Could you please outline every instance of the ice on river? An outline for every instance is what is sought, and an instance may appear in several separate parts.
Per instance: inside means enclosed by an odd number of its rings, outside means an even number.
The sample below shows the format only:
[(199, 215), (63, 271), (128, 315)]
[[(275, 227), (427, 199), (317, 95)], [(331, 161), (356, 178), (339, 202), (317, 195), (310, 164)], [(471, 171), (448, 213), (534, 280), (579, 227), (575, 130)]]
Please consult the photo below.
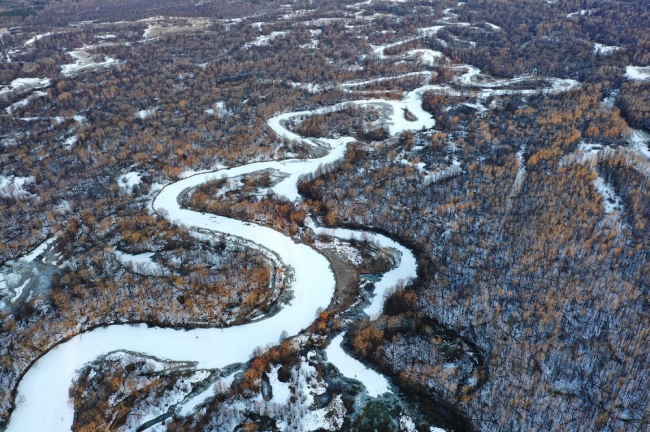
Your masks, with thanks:
[(346, 377), (355, 379), (361, 382), (366, 389), (369, 396), (376, 397), (391, 391), (389, 382), (384, 376), (367, 367), (344, 352), (341, 346), (344, 335), (342, 334), (332, 340), (326, 351), (328, 362), (332, 363)]
[[(116, 350), (131, 350), (166, 359), (197, 361), (200, 368), (215, 368), (242, 361), (257, 347), (276, 343), (283, 331), (295, 335), (311, 323), (318, 309), (327, 307), (334, 291), (335, 280), (327, 259), (308, 246), (300, 244), (272, 229), (223, 217), (196, 212), (181, 208), (176, 198), (187, 188), (195, 187), (214, 177), (215, 173), (204, 173), (187, 178), (163, 188), (153, 203), (154, 210), (165, 213), (168, 218), (190, 227), (227, 233), (251, 241), (276, 252), (285, 265), (293, 268), (294, 276), (292, 287), (294, 298), (279, 313), (262, 321), (224, 329), (198, 329), (189, 331), (148, 327), (144, 325), (114, 325), (87, 332), (57, 346), (35, 363), (18, 386), (19, 400), (23, 400), (11, 416), (8, 431), (50, 431), (69, 430), (73, 416), (73, 410), (68, 404), (68, 388), (77, 369), (102, 354)], [(317, 168), (319, 160), (306, 160), (283, 165), (279, 162), (253, 164), (220, 171), (219, 176), (223, 174), (234, 176), (271, 167), (290, 167), (293, 174), (306, 172), (306, 168), (299, 169), (301, 162), (311, 169)]]
[(310, 228), (318, 235), (323, 234), (346, 240), (357, 239), (362, 237), (378, 247), (391, 249), (395, 251), (398, 263), (383, 275), (379, 281), (375, 283), (374, 295), (369, 304), (364, 310), (366, 314), (372, 317), (381, 314), (385, 298), (391, 288), (409, 281), (417, 275), (417, 261), (412, 251), (393, 240), (383, 235), (370, 232), (365, 232), (341, 228), (325, 228), (316, 226), (310, 217), (305, 220), (305, 225)]

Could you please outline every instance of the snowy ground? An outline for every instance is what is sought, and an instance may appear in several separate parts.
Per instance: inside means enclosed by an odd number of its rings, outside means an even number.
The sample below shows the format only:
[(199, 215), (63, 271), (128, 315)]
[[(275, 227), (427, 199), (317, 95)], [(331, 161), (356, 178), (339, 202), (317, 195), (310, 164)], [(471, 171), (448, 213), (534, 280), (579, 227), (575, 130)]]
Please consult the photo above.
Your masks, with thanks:
[(265, 46), (270, 44), (274, 40), (279, 37), (285, 37), (289, 32), (287, 31), (275, 31), (267, 35), (263, 35), (256, 38), (251, 42), (246, 44), (245, 47), (258, 46)]
[(61, 70), (62, 75), (69, 77), (73, 76), (85, 71), (98, 69), (104, 67), (115, 66), (123, 63), (111, 57), (104, 57), (103, 60), (99, 60), (96, 55), (92, 55), (87, 52), (87, 50), (93, 47), (84, 47), (67, 53), (76, 61), (74, 63), (62, 65)]
[[(334, 277), (327, 259), (306, 245), (294, 243), (291, 239), (272, 229), (219, 216), (204, 214), (181, 208), (176, 198), (184, 191), (218, 177), (230, 177), (272, 168), (290, 175), (273, 187), (274, 192), (294, 200), (299, 198), (296, 183), (300, 175), (314, 172), (320, 165), (332, 162), (343, 156), (346, 145), (353, 138), (345, 137), (335, 140), (321, 140), (332, 149), (326, 156), (316, 159), (263, 162), (191, 176), (163, 188), (153, 203), (154, 209), (189, 227), (227, 233), (256, 243), (276, 252), (283, 262), (294, 270), (293, 297), (290, 305), (272, 317), (245, 325), (223, 329), (200, 329), (189, 331), (134, 326), (116, 325), (90, 331), (54, 348), (33, 365), (21, 381), (18, 390), (25, 402), (18, 406), (11, 417), (8, 431), (40, 430), (45, 431), (68, 430), (74, 413), (67, 403), (67, 389), (74, 375), (74, 371), (103, 353), (115, 350), (133, 350), (162, 358), (198, 361), (201, 368), (215, 368), (245, 360), (256, 347), (275, 343), (283, 331), (294, 335), (312, 322), (317, 309), (327, 307), (334, 290)], [(386, 103), (395, 107), (392, 117), (391, 131), (394, 135), (402, 131), (432, 127), (434, 122), (421, 106), (422, 92), (413, 91), (402, 101), (358, 101), (357, 104)], [(403, 253), (400, 265), (386, 274), (375, 290), (375, 298), (366, 311), (370, 316), (380, 312), (385, 291), (402, 279), (415, 276), (416, 264), (414, 256), (409, 250), (387, 238), (373, 234), (374, 239), (382, 246), (393, 247)], [(299, 115), (312, 115), (327, 109), (301, 113), (290, 113), (272, 118), (267, 124), (280, 136), (289, 139), (308, 141), (289, 131), (282, 124), (283, 119)], [(418, 117), (418, 121), (408, 122), (404, 119), (401, 110), (405, 106)], [(359, 236), (358, 232), (336, 230), (336, 236)], [(38, 411), (42, 414), (38, 416), (31, 414)], [(310, 140), (310, 145), (319, 145)]]
[(616, 211), (620, 212), (623, 208), (621, 200), (616, 194), (614, 190), (611, 185), (602, 178), (603, 177), (598, 176), (594, 184), (597, 191), (602, 195), (603, 199), (604, 210), (606, 214), (615, 212)]
[[(201, 17), (195, 18), (176, 18), (154, 17), (152, 18), (141, 20), (145, 22), (148, 21), (150, 22), (143, 34), (143, 39), (150, 39), (170, 34), (191, 31), (198, 31), (203, 30), (208, 27), (211, 23), (210, 19)], [(187, 21), (190, 25), (174, 25), (164, 22), (162, 22), (168, 20), (174, 21), (183, 20)]]
[(316, 226), (310, 217), (305, 220), (305, 226), (309, 227), (318, 235), (323, 234), (342, 239), (359, 239), (362, 235), (364, 239), (372, 243), (379, 248), (395, 249), (399, 262), (383, 275), (381, 279), (375, 283), (374, 294), (370, 304), (363, 310), (368, 316), (372, 317), (381, 313), (383, 306), (385, 297), (391, 288), (408, 281), (416, 276), (417, 272), (417, 261), (412, 251), (391, 239), (380, 234), (369, 232), (339, 228), (325, 228)]
[(225, 377), (219, 379), (212, 385), (202, 392), (191, 398), (182, 405), (178, 412), (180, 416), (185, 417), (193, 413), (197, 407), (210, 400), (216, 396), (229, 390), (233, 382), (238, 371), (238, 370)]
[(48, 93), (43, 91), (35, 91), (24, 99), (16, 102), (4, 109), (10, 115), (15, 109), (28, 106), (29, 102), (34, 99), (39, 97), (43, 97), (48, 95)]
[(33, 89), (46, 87), (50, 85), (50, 80), (47, 78), (17, 78), (12, 81), (10, 85), (4, 86), (0, 86), (0, 96), (5, 98), (15, 94), (23, 93)]
[(604, 55), (609, 55), (616, 51), (620, 49), (620, 47), (616, 46), (609, 46), (598, 43), (594, 43), (594, 52), (595, 54)]
[(24, 186), (29, 184), (35, 181), (34, 177), (10, 177), (0, 176), (0, 196), (4, 197), (8, 197), (30, 195), (27, 191), (24, 190)]
[(157, 111), (157, 106), (152, 108), (141, 110), (139, 111), (134, 114), (134, 117), (141, 119), (145, 119), (154, 115)]
[(642, 81), (646, 80), (650, 80), (650, 67), (627, 66), (626, 69), (625, 77), (632, 80)]
[(299, 367), (291, 369), (291, 378), (289, 382), (283, 382), (278, 379), (278, 368), (274, 368), (269, 375), (269, 380), (272, 387), (273, 398), (267, 402), (265, 407), (278, 422), (278, 427), (283, 430), (309, 431), (314, 430), (337, 430), (342, 423), (346, 414), (340, 395), (335, 396), (326, 407), (315, 410), (308, 409), (314, 404), (314, 396), (325, 393), (327, 385), (317, 379), (317, 373), (315, 367), (310, 363), (310, 359), (315, 356), (314, 352), (309, 352), (306, 357), (302, 357)]
[(631, 135), (629, 141), (630, 148), (640, 155), (650, 160), (650, 147), (649, 149), (650, 141), (650, 134), (644, 131), (638, 130), (633, 130)]
[(121, 262), (125, 266), (133, 269), (136, 273), (155, 276), (164, 274), (164, 267), (152, 260), (154, 253), (152, 252), (147, 252), (134, 255), (119, 251), (115, 251), (114, 254), (117, 260)]
[(512, 201), (515, 197), (520, 191), (525, 177), (526, 171), (525, 163), (524, 158), (524, 154), (527, 148), (523, 147), (518, 153), (517, 151), (518, 167), (517, 174), (516, 174), (514, 182), (508, 197), (507, 207), (511, 209)]
[(347, 243), (343, 242), (336, 238), (329, 242), (324, 242), (317, 240), (315, 243), (316, 248), (320, 250), (328, 250), (335, 251), (337, 255), (341, 257), (350, 264), (358, 266), (362, 264), (363, 260), (358, 250)]
[(141, 182), (141, 178), (142, 174), (138, 172), (128, 172), (119, 178), (118, 183), (120, 186), (126, 189), (131, 189), (135, 186), (139, 185)]
[(29, 284), (32, 278), (27, 275), (34, 275), (34, 273), (24, 273), (24, 266), (33, 262), (47, 251), (46, 250), (53, 244), (57, 239), (53, 237), (43, 242), (26, 255), (6, 262), (0, 269), (0, 298), (3, 297), (10, 303), (15, 302), (22, 294), (24, 290)]

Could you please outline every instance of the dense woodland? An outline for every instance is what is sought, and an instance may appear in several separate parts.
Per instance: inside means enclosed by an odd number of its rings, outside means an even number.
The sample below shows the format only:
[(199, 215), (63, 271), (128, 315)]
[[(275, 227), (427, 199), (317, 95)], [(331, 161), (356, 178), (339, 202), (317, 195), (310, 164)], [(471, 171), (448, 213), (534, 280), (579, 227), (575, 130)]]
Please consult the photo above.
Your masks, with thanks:
[[(348, 341), (356, 356), (382, 370), (403, 388), (453, 406), (475, 430), (646, 430), (650, 425), (650, 365), (648, 358), (650, 215), (650, 162), (629, 146), (631, 128), (650, 131), (650, 79), (629, 79), (627, 66), (650, 67), (650, 6), (645, 1), (545, 0), (390, 1), (313, 0), (205, 1), (192, 5), (164, 0), (16, 2), (2, 4), (0, 86), (0, 265), (6, 265), (53, 237), (62, 263), (47, 292), (26, 293), (0, 309), (0, 387), (11, 390), (0, 393), (0, 429), (13, 407), (13, 388), (28, 366), (50, 347), (80, 331), (110, 322), (141, 322), (186, 327), (241, 323), (276, 300), (282, 288), (282, 271), (265, 254), (219, 237), (202, 241), (149, 208), (160, 187), (193, 170), (312, 155), (308, 147), (276, 137), (265, 122), (281, 112), (312, 109), (359, 98), (396, 98), (423, 83), (417, 75), (349, 88), (339, 84), (430, 71), (430, 83), (455, 87), (456, 66), (467, 62), (498, 78), (534, 75), (576, 79), (581, 87), (565, 93), (478, 98), (469, 86), (454, 96), (433, 90), (423, 97), (423, 106), (436, 120), (435, 129), (404, 134), (393, 139), (377, 123), (382, 111), (356, 108), (296, 120), (290, 127), (305, 137), (355, 137), (343, 160), (302, 181), (300, 190), (307, 199), (298, 206), (258, 190), (272, 184), (273, 178), (244, 179), (236, 189), (216, 181), (195, 191), (185, 203), (193, 208), (266, 224), (291, 235), (304, 231), (303, 220), (309, 212), (326, 225), (378, 230), (413, 248), (419, 260), (418, 279), (391, 294), (380, 317), (354, 324)], [(275, 352), (273, 359), (249, 364), (250, 386), (260, 386), (259, 377), (276, 362), (297, 362)], [(155, 273), (121, 262), (118, 254), (154, 253)], [(446, 60), (431, 64), (407, 53), (415, 49), (438, 49)], [(12, 87), (14, 79), (49, 79), (33, 88)], [(219, 415), (218, 400), (200, 426)], [(381, 57), (374, 47), (407, 40), (388, 48)], [(184, 430), (189, 424), (170, 422), (168, 430)], [(433, 34), (418, 31), (451, 22)], [(337, 327), (326, 315), (320, 329)], [(123, 176), (139, 173), (133, 186)]]
[[(447, 143), (439, 144), (440, 135), (419, 134), (411, 138), (421, 148), (449, 152), (452, 143), (465, 168), (463, 173), (435, 184), (399, 161), (408, 153), (414, 159), (421, 150), (407, 152), (408, 145), (387, 146), (381, 153), (361, 145), (349, 149), (344, 165), (303, 185), (304, 192), (324, 203), (323, 220), (345, 225), (370, 226), (390, 234), (420, 251), (420, 281), (387, 303), (399, 306), (355, 336), (354, 347), (406, 381), (445, 398), (453, 398), (474, 412), (481, 428), (502, 430), (558, 427), (597, 430), (644, 429), (648, 426), (647, 373), (647, 346), (643, 336), (648, 318), (648, 228), (647, 163), (622, 147), (590, 159), (571, 158), (583, 136), (589, 136), (599, 124), (599, 134), (591, 139), (616, 148), (625, 124), (615, 112), (603, 112), (595, 89), (588, 88), (552, 98), (532, 98), (511, 111), (507, 104), (479, 119), (473, 114), (457, 116), (445, 131)], [(390, 316), (412, 315), (416, 321), (432, 318), (446, 327), (456, 329), (487, 356), (490, 378), (477, 392), (460, 391), (448, 374), (439, 372), (439, 361), (413, 353), (396, 360), (391, 353), (402, 337), (399, 323), (395, 331)], [(600, 174), (623, 200), (623, 211), (607, 212), (593, 183)], [(521, 166), (515, 152), (524, 148), (524, 180), (519, 183), (515, 177)], [(575, 416), (562, 426), (557, 423), (569, 411)], [(364, 167), (364, 176), (359, 176), (357, 167)]]

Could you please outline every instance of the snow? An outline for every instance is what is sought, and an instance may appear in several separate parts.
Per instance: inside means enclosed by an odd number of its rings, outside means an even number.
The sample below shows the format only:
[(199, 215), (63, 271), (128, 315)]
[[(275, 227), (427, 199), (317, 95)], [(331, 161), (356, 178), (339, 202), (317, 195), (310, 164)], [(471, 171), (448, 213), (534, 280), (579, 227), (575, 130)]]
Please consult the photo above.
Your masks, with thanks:
[(306, 430), (310, 431), (319, 430), (339, 430), (339, 426), (341, 426), (346, 415), (347, 411), (344, 405), (340, 394), (335, 396), (327, 407), (317, 410), (311, 411), (307, 411), (307, 415), (300, 423), (300, 427), (296, 430)]
[(177, 381), (171, 389), (166, 388), (162, 397), (150, 397), (138, 403), (131, 411), (128, 416), (126, 424), (122, 427), (127, 430), (137, 431), (142, 424), (152, 420), (168, 412), (169, 408), (179, 403), (191, 392), (193, 384), (206, 378), (209, 373), (200, 369), (188, 378), (183, 378)]
[(336, 253), (346, 261), (353, 265), (359, 266), (364, 262), (358, 250), (350, 245), (346, 243), (341, 242), (338, 238), (334, 238), (331, 242), (326, 242), (316, 241), (315, 246), (319, 249), (323, 249), (336, 251)]
[(583, 141), (578, 144), (577, 151), (563, 157), (560, 162), (560, 166), (567, 166), (574, 163), (589, 164), (595, 164), (597, 161), (599, 153), (603, 150), (603, 145), (596, 143), (588, 143)]
[(513, 198), (520, 192), (525, 177), (526, 171), (525, 163), (523, 155), (527, 148), (524, 145), (517, 153), (518, 165), (518, 169), (510, 192), (508, 198), (507, 203), (507, 207), (511, 208)]
[(230, 112), (226, 109), (226, 105), (224, 101), (217, 101), (213, 106), (213, 108), (207, 109), (206, 108), (205, 112), (211, 115), (215, 114), (220, 116), (224, 116), (228, 114)]
[(22, 93), (32, 89), (46, 87), (50, 85), (50, 79), (46, 78), (17, 78), (12, 81), (8, 86), (0, 86), (0, 97), (8, 97), (15, 93)]
[(24, 186), (31, 183), (35, 181), (35, 179), (33, 176), (25, 177), (10, 177), (0, 176), (0, 196), (4, 197), (23, 196), (27, 196), (31, 194), (24, 190)]
[(332, 340), (330, 344), (325, 351), (328, 361), (335, 366), (344, 376), (358, 380), (364, 385), (369, 396), (373, 397), (377, 397), (387, 392), (391, 392), (389, 383), (384, 376), (370, 369), (365, 367), (362, 363), (351, 357), (342, 349), (341, 345), (344, 335), (342, 334)]
[(413, 421), (412, 418), (406, 415), (401, 415), (400, 420), (400, 431), (407, 432), (417, 432), (417, 430)]
[[(8, 431), (40, 430), (44, 431), (67, 430), (72, 421), (73, 413), (67, 402), (67, 389), (76, 369), (103, 353), (119, 349), (143, 352), (161, 358), (198, 361), (199, 367), (214, 368), (242, 361), (257, 347), (275, 343), (284, 330), (293, 335), (312, 322), (317, 310), (327, 306), (334, 291), (335, 280), (327, 259), (305, 244), (294, 243), (291, 239), (272, 229), (219, 216), (200, 213), (181, 208), (176, 199), (178, 195), (188, 188), (195, 187), (217, 177), (231, 177), (271, 168), (287, 173), (288, 177), (273, 187), (275, 192), (295, 201), (298, 197), (296, 182), (300, 175), (313, 172), (321, 165), (333, 162), (343, 156), (347, 143), (352, 142), (351, 136), (337, 139), (323, 139), (318, 141), (332, 149), (326, 156), (315, 159), (261, 162), (191, 176), (163, 188), (152, 203), (154, 209), (189, 227), (227, 233), (258, 244), (277, 253), (284, 264), (295, 272), (292, 287), (294, 297), (290, 304), (277, 314), (264, 320), (225, 329), (197, 329), (189, 331), (148, 327), (144, 325), (113, 325), (84, 333), (52, 349), (32, 366), (21, 381), (18, 388), (19, 397), (25, 400), (11, 415)], [(432, 127), (434, 122), (421, 106), (422, 91), (416, 90), (408, 93), (402, 101), (365, 100), (353, 102), (359, 104), (385, 104), (393, 107), (391, 132), (395, 134), (401, 131)], [(375, 299), (365, 311), (372, 316), (381, 312), (384, 293), (401, 280), (416, 275), (416, 260), (409, 250), (387, 238), (379, 235), (371, 235), (371, 240), (377, 242), (383, 247), (392, 247), (401, 253), (400, 265), (390, 270), (375, 287)], [(268, 125), (281, 137), (317, 145), (314, 141), (301, 138), (284, 127), (283, 120), (296, 116), (328, 112), (348, 105), (339, 104), (333, 107), (304, 112), (282, 114), (269, 120)], [(385, 384), (370, 388), (373, 394), (388, 387), (384, 378), (375, 373), (359, 371), (357, 375), (381, 377)], [(419, 118), (417, 122), (405, 122), (401, 109), (406, 107)], [(334, 235), (350, 237), (359, 233), (337, 229)], [(150, 261), (150, 256), (131, 256), (128, 261)], [(346, 367), (353, 367), (355, 363), (349, 360)]]
[(650, 80), (650, 66), (643, 67), (633, 66), (631, 65), (626, 67), (625, 77), (632, 80), (644, 81), (645, 80)]
[(50, 32), (48, 32), (43, 34), (37, 35), (31, 38), (24, 43), (24, 46), (28, 46), (32, 45), (37, 41), (45, 37), (55, 34), (56, 33)]
[(311, 41), (309, 44), (305, 44), (300, 46), (300, 48), (305, 48), (314, 49), (318, 48), (319, 42), (318, 38), (316, 37), (323, 33), (321, 29), (310, 29), (311, 37), (312, 35)]
[(79, 138), (75, 135), (68, 137), (64, 142), (66, 149), (71, 149), (74, 144), (77, 143), (78, 139)]
[(16, 102), (4, 109), (10, 115), (16, 108), (24, 107), (28, 106), (29, 102), (34, 99), (39, 97), (43, 97), (48, 95), (48, 93), (43, 91), (36, 91), (24, 99)]
[(604, 209), (605, 213), (611, 213), (615, 211), (622, 211), (622, 203), (620, 198), (616, 194), (614, 190), (611, 185), (602, 178), (599, 175), (595, 181), (595, 187), (598, 192), (602, 195), (603, 199)]
[[(187, 377), (182, 377), (174, 381), (172, 385), (161, 390), (161, 394), (155, 396), (151, 395), (139, 399), (127, 415), (124, 424), (119, 430), (137, 431), (140, 425), (156, 418), (166, 413), (169, 409), (183, 400), (192, 390), (194, 383), (205, 380), (211, 372), (203, 370), (197, 370)], [(151, 358), (142, 359), (127, 352), (117, 351), (107, 355), (106, 360), (119, 363), (117, 367), (125, 368), (129, 365), (133, 365), (134, 360), (138, 363), (137, 369), (144, 375), (163, 372), (170, 370), (181, 370), (186, 368), (182, 365), (176, 366)], [(117, 391), (112, 394), (107, 401), (110, 406), (116, 406), (128, 394), (133, 394), (133, 389), (129, 389), (129, 380), (122, 384)], [(96, 374), (91, 370), (89, 376), (90, 378)]]
[(56, 237), (52, 237), (42, 243), (33, 250), (28, 254), (20, 258), (21, 261), (29, 263), (33, 261), (46, 251), (48, 247), (56, 241)]
[(447, 167), (441, 170), (429, 172), (425, 177), (425, 183), (428, 184), (439, 182), (446, 179), (453, 177), (462, 173), (463, 172), (460, 161), (455, 157), (453, 157), (451, 164)]
[(15, 295), (14, 296), (11, 300), (12, 303), (16, 301), (22, 294), (23, 290), (28, 284), (30, 282), (31, 278), (28, 278), (25, 282), (18, 287), (14, 288)]
[(152, 108), (141, 110), (139, 111), (134, 114), (134, 117), (141, 119), (145, 119), (154, 115), (157, 111), (157, 106)]
[(130, 189), (137, 185), (141, 184), (141, 178), (142, 174), (138, 172), (129, 172), (119, 177), (118, 184), (122, 187), (126, 189)]
[(650, 159), (650, 151), (649, 147), (650, 143), (650, 134), (644, 131), (640, 130), (633, 130), (630, 136), (629, 141), (630, 148), (640, 155), (646, 158), (646, 159)]
[(235, 371), (227, 376), (218, 379), (214, 384), (210, 386), (202, 392), (193, 397), (183, 404), (178, 412), (181, 417), (186, 417), (193, 413), (198, 406), (210, 400), (221, 393), (221, 391), (230, 388), (238, 371)]
[(415, 49), (409, 51), (408, 54), (411, 57), (420, 57), (422, 62), (426, 65), (432, 66), (436, 65), (438, 60), (443, 57), (443, 54), (439, 51), (428, 49)]
[[(311, 350), (306, 356), (298, 358), (299, 364), (288, 369), (289, 382), (281, 382), (278, 378), (279, 365), (271, 365), (271, 369), (268, 375), (272, 390), (272, 399), (264, 400), (261, 393), (255, 394), (252, 398), (230, 397), (220, 402), (219, 412), (228, 414), (228, 419), (221, 419), (213, 430), (234, 430), (236, 425), (244, 422), (244, 412), (249, 414), (256, 413), (266, 415), (276, 420), (279, 429), (285, 431), (337, 430), (343, 423), (346, 415), (346, 410), (340, 395), (335, 395), (326, 407), (319, 409), (312, 409), (315, 402), (315, 395), (323, 395), (327, 389), (327, 385), (320, 377), (313, 363), (315, 352)], [(219, 393), (226, 393), (227, 386), (219, 385), (221, 390), (217, 389)], [(297, 337), (294, 341), (303, 338)]]
[(289, 84), (294, 88), (300, 88), (305, 90), (313, 94), (319, 93), (321, 91), (321, 87), (320, 84), (309, 83), (305, 83), (293, 82)]
[[(389, 57), (384, 53), (386, 49), (389, 49), (401, 45), (408, 43), (415, 40), (419, 39), (419, 35), (418, 37), (412, 37), (396, 42), (388, 44), (377, 46), (371, 46), (373, 49), (372, 55), (376, 56), (380, 60)], [(442, 28), (445, 26), (436, 26)], [(427, 33), (421, 33), (424, 35)]]
[[(149, 22), (147, 29), (143, 33), (143, 39), (150, 39), (162, 36), (166, 34), (190, 31), (197, 31), (205, 29), (211, 22), (210, 18), (200, 17), (187, 18), (171, 17), (157, 16), (139, 20), (143, 22)], [(175, 25), (169, 25), (166, 23), (159, 23), (165, 20), (181, 20), (189, 22), (190, 26), (183, 25), (179, 26)]]
[[(387, 77), (376, 78), (363, 81), (342, 83), (340, 85), (344, 90), (349, 88), (362, 86), (374, 83), (397, 80), (405, 78), (419, 76), (423, 76), (430, 77), (432, 73), (424, 71), (422, 72), (412, 72), (400, 75), (393, 76)], [(415, 51), (421, 51), (420, 49)]]
[(282, 366), (278, 365), (273, 367), (270, 373), (268, 374), (269, 382), (272, 388), (272, 401), (283, 404), (289, 404), (292, 393), (288, 381), (287, 383), (279, 381), (278, 376), (278, 371)]
[(316, 354), (312, 351), (305, 357), (301, 357), (299, 366), (292, 368), (290, 381), (286, 383), (279, 381), (277, 374), (279, 367), (273, 368), (269, 376), (273, 397), (267, 404), (271, 409), (281, 407), (276, 415), (281, 430), (311, 431), (316, 430), (337, 430), (342, 423), (346, 412), (339, 394), (335, 396), (327, 407), (315, 411), (308, 408), (314, 404), (314, 395), (325, 394), (327, 385), (318, 379), (318, 374), (315, 367), (308, 361)]
[(342, 239), (356, 239), (362, 237), (380, 248), (386, 248), (395, 250), (398, 258), (398, 263), (385, 273), (379, 281), (375, 283), (374, 296), (369, 305), (363, 310), (366, 314), (372, 317), (381, 313), (383, 306), (385, 297), (391, 288), (408, 281), (417, 276), (417, 262), (411, 250), (403, 246), (397, 242), (387, 237), (380, 234), (340, 228), (329, 228), (317, 227), (310, 218), (306, 218), (305, 222), (305, 226), (312, 229), (317, 235), (323, 234), (332, 236)]
[(53, 121), (57, 123), (57, 124), (64, 123), (62, 122), (66, 119), (60, 116), (55, 116), (57, 117), (24, 117), (19, 119), (22, 121), (28, 121), (26, 122), (33, 121)]
[(155, 253), (151, 252), (147, 252), (134, 255), (116, 250), (114, 254), (117, 260), (121, 262), (124, 266), (133, 268), (135, 272), (147, 275), (159, 275), (163, 273), (165, 268), (151, 259)]
[(4, 147), (10, 147), (18, 145), (18, 143), (15, 138), (4, 138), (0, 140), (0, 145)]
[(306, 26), (325, 26), (332, 25), (338, 22), (343, 21), (347, 21), (350, 19), (335, 17), (331, 17), (333, 18), (320, 18), (313, 20), (308, 21), (304, 21), (302, 24)]
[(501, 27), (492, 23), (486, 22), (482, 23), (487, 26), (494, 31), (498, 31), (501, 30)]
[(103, 61), (96, 61), (97, 56), (88, 54), (87, 50), (93, 47), (87, 46), (82, 48), (68, 52), (68, 53), (75, 61), (74, 63), (62, 65), (61, 70), (62, 75), (69, 77), (76, 75), (81, 72), (97, 69), (103, 67), (115, 66), (123, 63), (122, 62), (110, 57), (106, 56)]
[[(335, 280), (327, 259), (308, 246), (295, 243), (291, 239), (272, 229), (219, 216), (203, 214), (181, 208), (176, 199), (185, 188), (197, 186), (214, 177), (215, 173), (204, 173), (187, 178), (163, 188), (153, 203), (153, 208), (166, 213), (169, 219), (181, 221), (186, 226), (222, 232), (240, 237), (275, 251), (285, 265), (293, 269), (294, 279), (292, 286), (294, 296), (290, 304), (274, 316), (258, 322), (222, 329), (197, 329), (188, 331), (165, 328), (150, 328), (145, 325), (114, 325), (87, 332), (57, 346), (42, 357), (28, 371), (18, 386), (19, 398), (24, 399), (11, 416), (7, 431), (48, 431), (69, 430), (74, 412), (68, 404), (67, 390), (76, 370), (103, 353), (120, 349), (141, 352), (161, 358), (196, 361), (201, 368), (216, 368), (242, 361), (257, 347), (276, 343), (283, 331), (294, 335), (312, 322), (318, 309), (327, 307), (334, 291)], [(234, 176), (271, 167), (282, 169), (287, 166), (295, 174), (313, 171), (320, 165), (318, 160), (260, 163), (243, 166), (220, 171), (218, 175)]]
[[(581, 16), (589, 16), (596, 9), (591, 9), (587, 10), (582, 10), (567, 14), (566, 16), (568, 17)], [(553, 4), (557, 2), (557, 0), (555, 1), (548, 4)]]
[[(31, 263), (46, 251), (50, 245), (51, 245), (56, 241), (56, 237), (51, 237), (40, 244), (29, 253), (15, 259), (4, 262), (4, 267), (8, 268), (15, 266), (18, 262), (25, 263)], [(7, 283), (13, 284), (18, 282), (19, 275), (15, 273), (4, 274), (0, 273), (0, 291), (7, 288)]]
[(620, 47), (616, 46), (609, 46), (598, 43), (594, 43), (594, 52), (595, 54), (604, 55), (609, 55), (616, 51), (620, 49)]
[(270, 44), (274, 40), (279, 37), (286, 36), (290, 31), (275, 31), (268, 35), (263, 35), (256, 38), (251, 42), (245, 44), (245, 47), (248, 48), (251, 46), (265, 46)]

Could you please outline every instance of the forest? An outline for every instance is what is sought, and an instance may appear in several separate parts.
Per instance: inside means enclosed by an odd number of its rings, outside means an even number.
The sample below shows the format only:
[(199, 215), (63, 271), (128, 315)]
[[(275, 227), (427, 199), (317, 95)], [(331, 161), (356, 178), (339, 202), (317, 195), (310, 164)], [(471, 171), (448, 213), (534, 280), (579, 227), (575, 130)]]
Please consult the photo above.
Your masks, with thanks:
[[(312, 415), (308, 403), (330, 413), (339, 430), (369, 430), (363, 412), (389, 412), (385, 430), (424, 430), (431, 415), (449, 430), (647, 430), (650, 426), (648, 323), (650, 319), (650, 36), (650, 5), (641, 0), (499, 0), (495, 1), (217, 0), (189, 4), (160, 0), (5, 1), (0, 7), (0, 377), (0, 428), (5, 428), (16, 405), (17, 384), (34, 362), (58, 344), (91, 329), (119, 322), (188, 329), (235, 326), (256, 320), (287, 302), (290, 272), (272, 252), (230, 236), (198, 234), (153, 209), (152, 202), (164, 186), (197, 173), (261, 162), (321, 157), (334, 139), (352, 137), (342, 158), (300, 178), (298, 202), (271, 192), (288, 175), (272, 170), (228, 179), (218, 177), (186, 193), (180, 202), (184, 208), (264, 225), (318, 249), (331, 240), (313, 234), (309, 224), (379, 232), (414, 251), (418, 276), (390, 291), (379, 316), (365, 317), (357, 305), (372, 296), (361, 275), (374, 265), (356, 265), (352, 294), (339, 292), (306, 332), (255, 352), (203, 411), (181, 419), (160, 408), (160, 430), (210, 430), (216, 423), (248, 430), (299, 430)], [(145, 399), (135, 389), (140, 379), (150, 395), (175, 386), (186, 396), (200, 391), (202, 380), (227, 380), (225, 371), (202, 372), (190, 363), (165, 363), (142, 354), (105, 356), (87, 367), (70, 390), (78, 414), (74, 430), (98, 430), (116, 420), (137, 430)], [(339, 333), (346, 332), (343, 346), (358, 361), (389, 378), (399, 391), (414, 397), (377, 402), (334, 371), (323, 352)], [(435, 126), (392, 135), (384, 99), (396, 103), (415, 91)], [(255, 405), (270, 378), (300, 394), (290, 407)], [(270, 118), (288, 112), (305, 112), (282, 123), (290, 132), (323, 145), (282, 137), (268, 126)], [(306, 382), (328, 389), (314, 401)], [(416, 423), (413, 429), (402, 426), (402, 410)], [(112, 408), (107, 401), (119, 391), (124, 402)], [(441, 406), (443, 414), (432, 414), (418, 404)], [(378, 252), (362, 241), (352, 249)], [(172, 371), (154, 379), (149, 368)], [(419, 118), (404, 107), (403, 122)], [(358, 99), (369, 103), (327, 109)], [(129, 373), (120, 377), (115, 365), (128, 365)], [(97, 412), (87, 400), (104, 402)]]

